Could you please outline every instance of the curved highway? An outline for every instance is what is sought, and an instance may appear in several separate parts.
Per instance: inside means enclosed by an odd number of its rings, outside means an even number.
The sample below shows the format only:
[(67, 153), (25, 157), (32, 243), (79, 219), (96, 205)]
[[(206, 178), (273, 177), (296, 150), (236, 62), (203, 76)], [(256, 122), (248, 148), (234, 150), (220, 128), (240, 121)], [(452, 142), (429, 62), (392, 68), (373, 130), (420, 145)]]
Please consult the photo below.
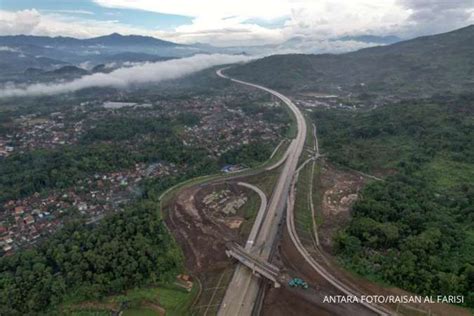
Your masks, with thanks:
[[(252, 231), (255, 229), (255, 237), (249, 251), (263, 260), (268, 260), (276, 240), (279, 226), (285, 212), (286, 201), (290, 190), (291, 183), (297, 167), (298, 161), (304, 147), (306, 136), (306, 122), (302, 114), (289, 98), (274, 90), (255, 84), (231, 78), (221, 72), (226, 68), (216, 71), (217, 75), (222, 78), (228, 79), (236, 83), (256, 88), (267, 92), (273, 95), (286, 104), (295, 116), (298, 130), (296, 138), (292, 140), (284, 156), (277, 165), (284, 162), (283, 169), (279, 177), (268, 205), (267, 209), (262, 211), (256, 216), (263, 221), (255, 221)], [(218, 315), (251, 315), (256, 300), (258, 295), (259, 285), (259, 279), (248, 269), (239, 265), (234, 273), (231, 283), (229, 285), (218, 313)]]
[(250, 250), (255, 240), (262, 223), (264, 214), (267, 207), (267, 198), (264, 192), (259, 188), (251, 184), (242, 182), (238, 182), (237, 184), (244, 187), (248, 188), (256, 192), (259, 196), (261, 200), (261, 202), (259, 210), (253, 226), (251, 231), (248, 237), (245, 247), (246, 250)]
[[(347, 296), (352, 296), (361, 297), (361, 293), (360, 293), (350, 285), (344, 283), (339, 280), (329, 272), (311, 256), (302, 243), (297, 233), (295, 223), (294, 207), (296, 187), (297, 180), (300, 172), (304, 166), (310, 159), (309, 159), (299, 167), (295, 174), (292, 182), (290, 191), (287, 198), (287, 215), (286, 219), (287, 223), (287, 229), (291, 239), (298, 251), (312, 268), (332, 285)], [(380, 306), (368, 303), (365, 301), (361, 300), (361, 304), (373, 312), (379, 315), (391, 315), (391, 312)]]
[[(263, 260), (268, 260), (276, 240), (279, 225), (282, 220), (285, 211), (287, 211), (287, 227), (290, 236), (296, 248), (304, 258), (313, 268), (317, 272), (339, 290), (346, 295), (360, 296), (360, 294), (350, 286), (341, 282), (314, 260), (304, 247), (297, 234), (294, 222), (294, 213), (295, 185), (297, 181), (299, 170), (297, 166), (305, 143), (307, 130), (306, 121), (302, 113), (290, 99), (276, 91), (263, 86), (231, 78), (222, 73), (226, 68), (215, 71), (218, 76), (236, 83), (256, 88), (267, 92), (278, 98), (288, 106), (295, 116), (298, 130), (296, 138), (292, 141), (282, 159), (275, 164), (278, 166), (285, 162), (283, 169), (276, 184), (267, 209), (260, 208), (249, 241), (246, 246), (251, 253), (258, 256)], [(259, 279), (252, 274), (250, 270), (239, 265), (236, 269), (231, 282), (228, 287), (224, 298), (217, 315), (251, 315), (258, 295), (259, 285)], [(380, 306), (365, 303), (364, 306), (370, 310), (380, 315), (387, 315), (392, 314)], [(319, 156), (319, 148), (316, 137), (315, 144), (316, 156)]]

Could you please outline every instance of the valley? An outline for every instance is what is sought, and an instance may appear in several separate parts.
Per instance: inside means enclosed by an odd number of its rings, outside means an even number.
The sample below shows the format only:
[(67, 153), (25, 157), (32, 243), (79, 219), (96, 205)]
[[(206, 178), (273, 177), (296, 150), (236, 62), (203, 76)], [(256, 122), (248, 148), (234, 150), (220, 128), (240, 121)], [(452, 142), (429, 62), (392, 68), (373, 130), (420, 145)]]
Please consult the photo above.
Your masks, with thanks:
[[(118, 2), (111, 4), (101, 0), (88, 3), (90, 11), (71, 3), (54, 13), (48, 9), (21, 11), (22, 16), (43, 16), (27, 26), (31, 32), (10, 32), (20, 21), (12, 11), (0, 10), (0, 315), (219, 315), (407, 315), (471, 315), (474, 308), (474, 79), (474, 26), (467, 23), (473, 6), (451, 9), (452, 17), (466, 16), (465, 22), (422, 31), (414, 20), (429, 13), (414, 6), (405, 11), (408, 20), (396, 15), (410, 6), (410, 1), (391, 3), (391, 10), (351, 26), (342, 22), (388, 5), (280, 3), (267, 6), (269, 16), (254, 18), (251, 10), (229, 3), (224, 15), (181, 16), (150, 10), (146, 3)], [(179, 18), (180, 26), (140, 33), (129, 25), (132, 11), (150, 26)], [(65, 22), (75, 25), (81, 16), (89, 16), (82, 36), (72, 37)], [(89, 28), (94, 19), (103, 19), (107, 32)], [(300, 16), (330, 10), (325, 20)], [(453, 5), (425, 5), (435, 11)], [(392, 21), (373, 30), (368, 24)], [(57, 33), (59, 24), (70, 33)], [(212, 8), (219, 11), (222, 3), (213, 3)], [(333, 22), (339, 20), (337, 29), (329, 30)], [(190, 3), (181, 9), (194, 10)], [(218, 28), (206, 28), (218, 21)], [(55, 27), (44, 26), (54, 20)]]

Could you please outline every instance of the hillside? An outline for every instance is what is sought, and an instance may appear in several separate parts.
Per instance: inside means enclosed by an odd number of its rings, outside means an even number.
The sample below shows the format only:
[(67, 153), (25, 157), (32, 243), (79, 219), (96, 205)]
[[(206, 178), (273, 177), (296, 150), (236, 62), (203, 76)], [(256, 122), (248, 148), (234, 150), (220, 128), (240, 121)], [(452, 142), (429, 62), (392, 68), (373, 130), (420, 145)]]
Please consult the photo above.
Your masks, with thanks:
[(122, 35), (117, 33), (113, 33), (109, 35), (85, 39), (79, 39), (68, 37), (56, 37), (38, 36), (24, 35), (0, 36), (0, 43), (3, 45), (31, 45), (43, 47), (45, 46), (54, 47), (91, 46), (89, 45), (118, 46), (123, 46), (127, 45), (132, 46), (138, 46), (143, 45), (160, 47), (165, 46), (182, 46), (182, 45), (171, 42), (158, 39), (153, 37), (134, 35)]
[(79, 65), (83, 63), (87, 63), (93, 66), (100, 64), (130, 62), (156, 61), (168, 58), (184, 57), (207, 52), (196, 47), (178, 44), (152, 37), (133, 35), (122, 35), (114, 33), (109, 35), (85, 39), (79, 39), (68, 37), (53, 37), (24, 35), (0, 36), (0, 79), (11, 80), (29, 68), (38, 68), (44, 71), (54, 70), (59, 66), (68, 64)]
[(350, 221), (336, 236), (335, 250), (343, 264), (350, 270), (372, 280), (397, 286), (421, 295), (438, 295), (435, 293), (447, 293), (465, 296), (464, 306), (474, 307), (474, 145), (471, 140), (474, 136), (474, 93), (461, 96), (439, 97), (415, 101), (409, 100), (368, 111), (357, 111), (316, 109), (310, 116), (317, 123), (321, 150), (332, 163), (384, 177), (384, 181), (372, 181), (360, 193), (359, 198), (352, 207)]
[(426, 96), (449, 91), (454, 93), (468, 91), (474, 89), (474, 25), (447, 33), (423, 37), (386, 46), (372, 47), (349, 53), (337, 55), (330, 54), (316, 55), (304, 55), (296, 54), (271, 56), (227, 70), (229, 74), (236, 77), (264, 84), (275, 88), (294, 91), (312, 91), (338, 93), (348, 93), (386, 95), (399, 95), (403, 97)]

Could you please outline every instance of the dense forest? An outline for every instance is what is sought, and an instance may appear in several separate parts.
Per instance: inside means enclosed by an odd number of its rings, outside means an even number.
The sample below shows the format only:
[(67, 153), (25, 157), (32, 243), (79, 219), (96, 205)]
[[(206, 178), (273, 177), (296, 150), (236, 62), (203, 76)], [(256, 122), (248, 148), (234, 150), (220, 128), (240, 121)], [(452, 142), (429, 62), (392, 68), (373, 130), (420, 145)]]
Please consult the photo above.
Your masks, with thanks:
[(403, 169), (400, 175), (389, 177), (386, 181), (371, 184), (362, 192), (362, 198), (353, 206), (353, 218), (348, 228), (338, 236), (339, 253), (348, 267), (361, 274), (393, 284), (416, 293), (427, 295), (464, 295), (467, 305), (474, 307), (474, 235), (473, 231), (474, 213), (474, 191), (472, 186), (461, 185), (453, 190), (451, 194), (438, 194), (429, 189), (429, 184), (424, 180)]
[[(55, 314), (54, 308), (66, 299), (78, 301), (86, 299), (96, 299), (112, 293), (117, 293), (136, 286), (151, 285), (172, 280), (182, 269), (182, 255), (174, 241), (167, 231), (159, 215), (158, 204), (151, 199), (145, 198), (128, 207), (124, 212), (105, 219), (96, 226), (86, 226), (78, 222), (69, 224), (42, 244), (36, 248), (19, 252), (11, 256), (0, 258), (0, 315), (8, 315)], [(154, 186), (152, 190), (162, 190)]]
[(318, 110), (313, 114), (317, 124), (323, 150), (332, 161), (341, 165), (384, 176), (384, 181), (376, 181), (366, 186), (353, 208), (353, 217), (349, 225), (336, 238), (339, 258), (350, 269), (372, 279), (392, 284), (419, 294), (432, 295), (464, 295), (466, 305), (474, 308), (474, 142), (474, 95), (435, 97), (429, 100), (407, 101), (366, 112), (357, 112), (337, 110)]

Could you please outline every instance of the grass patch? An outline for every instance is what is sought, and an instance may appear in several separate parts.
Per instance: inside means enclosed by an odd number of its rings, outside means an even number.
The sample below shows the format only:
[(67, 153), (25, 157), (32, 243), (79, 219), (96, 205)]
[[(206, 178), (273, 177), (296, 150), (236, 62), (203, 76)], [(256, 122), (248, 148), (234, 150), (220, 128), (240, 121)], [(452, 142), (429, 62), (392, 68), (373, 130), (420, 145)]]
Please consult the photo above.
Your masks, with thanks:
[(158, 287), (142, 288), (133, 289), (122, 295), (116, 295), (107, 297), (100, 301), (90, 301), (74, 304), (64, 304), (61, 309), (61, 314), (79, 316), (96, 316), (109, 315), (112, 310), (119, 310), (123, 303), (128, 306), (123, 309), (125, 316), (158, 315), (158, 312), (145, 304), (154, 304), (163, 308), (166, 310), (166, 315), (186, 315), (198, 290), (196, 285), (190, 292), (174, 285), (169, 285), (165, 284)]
[(315, 164), (314, 176), (313, 181), (313, 192), (312, 197), (315, 209), (315, 217), (316, 223), (319, 227), (323, 222), (322, 206), (323, 202), (323, 197), (324, 189), (321, 182), (321, 178), (322, 166), (320, 161)]
[(269, 199), (270, 199), (274, 186), (281, 172), (282, 167), (280, 166), (279, 168), (256, 175), (245, 179), (244, 181), (255, 185), (261, 189), (266, 195), (268, 200)]
[[(241, 181), (255, 185), (265, 193), (268, 203), (269, 201), (275, 184), (280, 174), (282, 166), (279, 168), (246, 178)], [(244, 210), (243, 215), (245, 218), (245, 220), (241, 227), (240, 232), (241, 236), (247, 236), (250, 232), (256, 217), (258, 210), (259, 210), (261, 201), (258, 195), (254, 191), (249, 195), (249, 199), (243, 208)]]
[(157, 316), (158, 314), (157, 312), (149, 308), (132, 308), (134, 309), (129, 309), (124, 311), (122, 315), (125, 316)]
[(451, 160), (438, 156), (424, 168), (423, 172), (426, 177), (433, 180), (431, 183), (435, 190), (442, 191), (452, 189), (460, 183), (467, 183), (472, 185), (474, 181), (474, 165), (469, 163), (459, 162)]
[(73, 316), (110, 316), (110, 311), (106, 310), (80, 310), (76, 311), (72, 311), (66, 314), (66, 315)]
[(249, 189), (247, 189), (248, 194), (247, 195), (248, 199), (239, 212), (245, 219), (245, 220), (240, 228), (240, 234), (243, 236), (248, 236), (252, 227), (254, 221), (261, 204), (260, 198), (257, 193)]
[(285, 137), (289, 138), (291, 139), (296, 137), (297, 135), (298, 130), (297, 129), (296, 118), (294, 114), (290, 109), (288, 106), (284, 105), (284, 108), (287, 112), (290, 118), (290, 123), (288, 128), (285, 133)]
[(312, 177), (311, 179), (313, 162), (310, 162), (300, 171), (298, 181), (296, 185), (296, 189), (295, 210), (295, 224), (298, 234), (302, 240), (314, 240), (314, 235), (313, 222), (311, 210), (309, 197), (311, 185)]

